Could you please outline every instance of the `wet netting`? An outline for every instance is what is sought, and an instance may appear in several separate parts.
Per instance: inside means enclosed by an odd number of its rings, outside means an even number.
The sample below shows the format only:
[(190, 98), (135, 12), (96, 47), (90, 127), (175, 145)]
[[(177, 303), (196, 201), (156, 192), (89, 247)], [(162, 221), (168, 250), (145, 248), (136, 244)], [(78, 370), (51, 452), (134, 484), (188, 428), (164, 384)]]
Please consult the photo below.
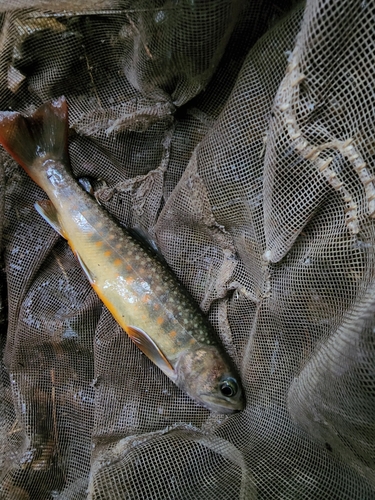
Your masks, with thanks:
[(75, 178), (89, 177), (98, 201), (120, 224), (149, 239), (207, 315), (239, 372), (246, 395), (246, 409), (231, 415), (216, 414), (198, 405), (176, 386), (130, 341), (95, 294), (68, 244), (39, 215), (32, 205), (47, 196), (1, 147), (0, 156), (1, 327), (0, 498), (5, 500), (106, 499), (234, 500), (239, 499), (375, 499), (375, 178), (375, 61), (374, 56), (375, 0), (308, 0), (306, 4), (279, 1), (245, 0), (4, 0), (0, 2), (0, 109), (30, 114), (44, 103), (64, 95), (69, 103), (69, 152)]

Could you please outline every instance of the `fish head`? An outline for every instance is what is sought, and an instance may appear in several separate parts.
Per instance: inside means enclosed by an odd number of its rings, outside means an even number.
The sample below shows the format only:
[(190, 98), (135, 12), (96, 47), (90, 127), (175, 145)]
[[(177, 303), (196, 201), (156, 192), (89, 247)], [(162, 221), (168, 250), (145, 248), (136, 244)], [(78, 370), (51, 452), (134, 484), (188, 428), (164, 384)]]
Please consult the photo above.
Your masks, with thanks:
[(175, 368), (177, 377), (176, 384), (191, 397), (204, 406), (212, 411), (220, 413), (231, 413), (244, 409), (244, 399), (243, 390), (239, 378), (235, 373), (225, 356), (216, 346), (201, 346), (185, 351), (179, 359)]

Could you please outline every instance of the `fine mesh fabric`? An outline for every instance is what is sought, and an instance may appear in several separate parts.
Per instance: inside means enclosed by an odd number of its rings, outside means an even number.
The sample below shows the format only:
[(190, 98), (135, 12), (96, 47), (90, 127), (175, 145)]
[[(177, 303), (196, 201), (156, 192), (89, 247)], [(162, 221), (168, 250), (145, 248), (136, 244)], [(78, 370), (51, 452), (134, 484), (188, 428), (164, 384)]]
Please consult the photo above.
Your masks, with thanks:
[(177, 500), (294, 499), (375, 499), (375, 214), (374, 55), (375, 1), (307, 0), (306, 4), (260, 0), (105, 0), (101, 1), (1, 0), (0, 109), (31, 113), (43, 103), (65, 94), (69, 104), (69, 149), (74, 177), (91, 179), (97, 200), (119, 223), (140, 233), (161, 254), (210, 319), (241, 376), (246, 395), (246, 410), (229, 416), (211, 413), (191, 400), (133, 345), (94, 293), (68, 245), (37, 213), (32, 204), (46, 196), (8, 155), (0, 151), (1, 338), (0, 459), (0, 500), (160, 499)]

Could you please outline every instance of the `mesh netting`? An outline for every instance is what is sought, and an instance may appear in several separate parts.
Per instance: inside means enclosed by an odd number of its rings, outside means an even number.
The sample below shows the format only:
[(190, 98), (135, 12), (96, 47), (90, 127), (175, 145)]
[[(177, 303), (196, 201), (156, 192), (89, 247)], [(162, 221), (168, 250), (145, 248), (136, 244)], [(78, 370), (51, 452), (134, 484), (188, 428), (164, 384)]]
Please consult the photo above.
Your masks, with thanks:
[(0, 414), (0, 498), (8, 500), (81, 499), (375, 499), (375, 351), (374, 214), (375, 210), (374, 157), (374, 2), (308, 0), (305, 7), (282, 2), (223, 0), (153, 0), (88, 2), (1, 1), (0, 108), (30, 113), (43, 103), (65, 94), (70, 108), (69, 152), (75, 177), (90, 177), (98, 200), (121, 224), (147, 236), (207, 314), (238, 369), (246, 392), (246, 410), (229, 416), (212, 413), (193, 402), (133, 345), (94, 293), (68, 245), (36, 212), (32, 204), (46, 196), (5, 152), (0, 153), (0, 241), (3, 251), (0, 312), (2, 363)]

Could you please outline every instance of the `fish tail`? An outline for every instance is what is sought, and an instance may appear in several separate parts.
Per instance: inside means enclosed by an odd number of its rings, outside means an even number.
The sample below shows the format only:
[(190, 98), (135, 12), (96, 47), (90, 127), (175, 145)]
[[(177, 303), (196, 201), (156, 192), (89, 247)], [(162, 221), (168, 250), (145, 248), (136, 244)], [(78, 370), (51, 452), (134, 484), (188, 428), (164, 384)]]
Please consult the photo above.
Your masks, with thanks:
[(16, 112), (0, 112), (0, 143), (4, 148), (24, 169), (32, 178), (38, 184), (38, 172), (46, 159), (51, 159), (69, 164), (67, 147), (68, 127), (68, 112), (67, 103), (65, 97), (61, 97), (51, 102), (43, 105), (28, 118)]

